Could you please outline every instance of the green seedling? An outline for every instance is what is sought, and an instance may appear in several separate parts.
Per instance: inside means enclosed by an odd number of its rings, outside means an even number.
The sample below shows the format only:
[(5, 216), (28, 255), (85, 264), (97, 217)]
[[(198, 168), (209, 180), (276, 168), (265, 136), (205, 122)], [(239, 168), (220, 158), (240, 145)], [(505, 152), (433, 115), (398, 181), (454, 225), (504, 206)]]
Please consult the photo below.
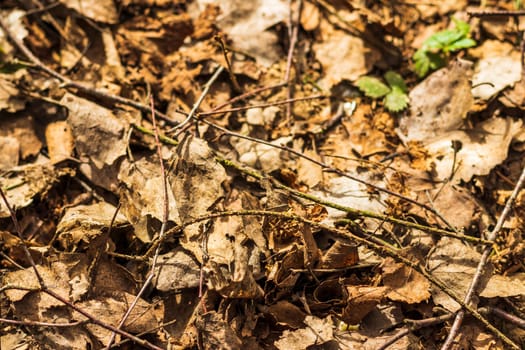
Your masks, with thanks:
[(455, 24), (455, 28), (447, 29), (436, 33), (429, 37), (423, 44), (421, 48), (416, 51), (412, 58), (414, 62), (414, 72), (420, 77), (424, 77), (431, 71), (435, 70), (444, 66), (448, 58), (450, 53), (475, 46), (477, 42), (469, 37), (470, 25), (463, 21), (453, 18), (452, 19)]
[(408, 106), (409, 100), (407, 93), (407, 88), (405, 82), (399, 74), (389, 70), (384, 76), (384, 78), (387, 84), (383, 83), (379, 78), (371, 76), (361, 76), (356, 82), (357, 87), (368, 97), (375, 99), (383, 98), (383, 103), (388, 110), (392, 112), (398, 112), (404, 109)]

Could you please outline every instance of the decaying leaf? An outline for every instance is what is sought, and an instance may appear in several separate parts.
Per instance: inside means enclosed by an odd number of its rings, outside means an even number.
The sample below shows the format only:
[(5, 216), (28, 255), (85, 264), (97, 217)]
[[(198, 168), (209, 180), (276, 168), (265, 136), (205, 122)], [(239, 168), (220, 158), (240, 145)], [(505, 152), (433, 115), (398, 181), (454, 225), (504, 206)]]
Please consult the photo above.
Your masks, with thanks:
[[(438, 243), (435, 250), (429, 255), (428, 265), (432, 274), (444, 282), (450, 289), (463, 298), (471, 282), (481, 255), (477, 252), (460, 241), (444, 237)], [(480, 295), (489, 298), (498, 296), (505, 297), (525, 295), (525, 285), (523, 281), (524, 276), (521, 274), (515, 277), (491, 276), (492, 268), (490, 263), (487, 268), (488, 273), (483, 275), (480, 291)], [(461, 307), (446, 294), (434, 286), (432, 288), (432, 296), (436, 304), (440, 304), (450, 311), (455, 312)]]
[(110, 224), (113, 224), (113, 228), (119, 228), (128, 223), (126, 217), (118, 212), (113, 222), (112, 220), (118, 208), (104, 202), (100, 202), (92, 205), (81, 205), (67, 209), (57, 227), (58, 240), (64, 248), (69, 250), (75, 247), (82, 241), (86, 244), (89, 244), (98, 236), (109, 229)]
[(519, 58), (506, 56), (502, 57), (491, 57), (480, 60), (477, 65), (475, 71), (472, 81), (473, 88), (472, 91), (474, 97), (487, 100), (498, 93), (505, 88), (512, 85), (520, 80), (522, 76), (521, 70), (521, 66)]
[[(57, 169), (45, 164), (41, 165), (37, 164), (29, 164), (19, 168), (15, 171), (11, 172), (11, 176), (0, 177), (0, 184), (5, 190), (5, 194), (9, 203), (13, 208), (18, 209), (26, 207), (32, 203), (37, 196), (44, 196), (52, 187), (58, 183), (61, 178), (73, 174), (71, 170), (66, 168), (62, 169)], [(5, 218), (11, 216), (6, 207), (4, 202), (0, 200), (0, 216)]]
[(281, 22), (284, 22), (288, 17), (288, 7), (285, 1), (281, 0), (275, 0), (252, 3), (247, 3), (236, 0), (220, 1), (200, 0), (196, 2), (202, 7), (208, 4), (214, 3), (221, 7), (221, 14), (217, 19), (218, 24), (232, 39), (236, 47), (256, 58), (259, 63), (265, 66), (269, 66), (273, 63), (280, 57), (281, 51), (278, 45), (278, 36), (270, 31), (269, 28)]
[(423, 302), (430, 298), (430, 282), (419, 273), (401, 263), (397, 263), (391, 258), (386, 258), (382, 265), (382, 271), (383, 285), (390, 288), (387, 297), (392, 300), (405, 302), (410, 304)]
[[(405, 135), (407, 141), (432, 139), (449, 131), (457, 130), (462, 124), (473, 103), (470, 79), (472, 75), (472, 62), (461, 60), (453, 61), (448, 67), (439, 70), (432, 74), (410, 91), (409, 96), (411, 102), (409, 115), (400, 119), (399, 124), (401, 132)], [(432, 95), (432, 100), (426, 97)]]
[(116, 23), (118, 19), (117, 11), (113, 2), (109, 0), (98, 1), (90, 0), (60, 0), (64, 5), (77, 11), (82, 15), (99, 22), (110, 23)]
[(155, 277), (152, 284), (159, 290), (164, 292), (197, 287), (200, 282), (200, 267), (190, 255), (182, 249), (177, 249), (173, 251), (162, 255), (159, 255), (157, 269), (155, 272)]
[(348, 294), (347, 304), (343, 311), (342, 320), (348, 324), (357, 324), (375, 308), (377, 304), (383, 301), (389, 292), (390, 288), (386, 287), (358, 286), (352, 286), (350, 285), (346, 287)]
[(119, 164), (126, 153), (126, 134), (127, 128), (126, 123), (114, 116), (111, 111), (94, 103), (71, 94), (67, 94), (61, 99), (61, 104), (67, 108), (69, 112), (67, 120), (71, 128), (75, 141), (75, 149), (79, 158), (84, 162), (80, 167), (81, 171), (96, 184), (108, 189), (115, 189), (118, 187), (116, 180)]
[(45, 134), (46, 142), (48, 149), (50, 159), (53, 164), (55, 164), (63, 160), (70, 158), (73, 154), (74, 143), (73, 136), (67, 122), (63, 121), (58, 121), (49, 124), (46, 128)]
[[(155, 156), (150, 158), (142, 158), (132, 163), (126, 160), (122, 161), (118, 178), (122, 184), (121, 189), (122, 212), (134, 227), (136, 237), (145, 242), (150, 242), (157, 232), (160, 227), (160, 223), (164, 215), (164, 192), (163, 188), (164, 184), (162, 176), (159, 169), (159, 163)], [(176, 201), (172, 191), (168, 191), (168, 207), (169, 215), (168, 220), (179, 223), (180, 221), (178, 214)]]
[(309, 326), (307, 328), (303, 328), (293, 331), (285, 331), (278, 341), (273, 344), (279, 349), (304, 348), (315, 345), (320, 345), (329, 342), (333, 339), (333, 327), (331, 317), (323, 319), (307, 315), (304, 322)]

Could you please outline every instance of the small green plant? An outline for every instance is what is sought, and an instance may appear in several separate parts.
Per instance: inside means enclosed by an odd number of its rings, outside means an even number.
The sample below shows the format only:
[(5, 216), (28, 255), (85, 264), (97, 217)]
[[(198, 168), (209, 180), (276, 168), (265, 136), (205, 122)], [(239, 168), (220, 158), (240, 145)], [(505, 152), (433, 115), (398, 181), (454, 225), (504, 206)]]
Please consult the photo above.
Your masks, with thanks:
[(370, 76), (361, 76), (356, 82), (357, 87), (368, 97), (375, 99), (382, 98), (385, 106), (390, 112), (398, 112), (404, 109), (408, 106), (409, 100), (407, 93), (407, 88), (403, 79), (399, 74), (392, 71), (385, 72), (384, 78), (387, 83), (386, 85), (378, 78)]
[(449, 53), (472, 47), (476, 45), (476, 41), (469, 37), (470, 24), (452, 17), (453, 22), (455, 23), (455, 27), (451, 29), (447, 29), (436, 33), (429, 37), (423, 44), (421, 48), (416, 51), (412, 58), (414, 62), (414, 70), (419, 77), (425, 77), (430, 71), (435, 70), (444, 66), (448, 57)]

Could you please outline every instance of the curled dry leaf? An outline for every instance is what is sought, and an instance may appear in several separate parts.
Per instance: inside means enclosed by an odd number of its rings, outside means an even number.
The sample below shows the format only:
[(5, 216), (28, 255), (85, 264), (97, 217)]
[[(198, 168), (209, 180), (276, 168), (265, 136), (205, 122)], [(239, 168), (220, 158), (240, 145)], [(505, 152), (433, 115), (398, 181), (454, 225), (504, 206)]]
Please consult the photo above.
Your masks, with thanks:
[(348, 324), (357, 324), (375, 308), (377, 304), (381, 303), (390, 291), (389, 287), (356, 286), (355, 286), (351, 285), (346, 286), (348, 297), (347, 304), (343, 311), (342, 318), (343, 321)]

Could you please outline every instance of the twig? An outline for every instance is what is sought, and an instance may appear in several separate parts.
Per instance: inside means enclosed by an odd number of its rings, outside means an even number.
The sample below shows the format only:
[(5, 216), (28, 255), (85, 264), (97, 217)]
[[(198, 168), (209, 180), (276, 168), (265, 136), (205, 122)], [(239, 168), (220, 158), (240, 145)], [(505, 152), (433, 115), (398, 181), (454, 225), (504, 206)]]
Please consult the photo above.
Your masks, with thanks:
[(479, 309), (479, 312), (483, 314), (490, 314), (490, 313), (503, 319), (508, 322), (512, 323), (519, 327), (523, 329), (525, 329), (525, 321), (524, 319), (514, 315), (510, 314), (507, 312), (499, 308), (495, 307), (486, 306)]
[[(203, 112), (199, 113), (199, 116), (206, 116), (241, 111), (253, 108), (263, 108), (271, 106), (275, 106), (285, 104), (287, 104), (291, 102), (295, 102), (308, 100), (317, 99), (328, 98), (328, 95), (315, 95), (311, 96), (307, 96), (293, 99), (289, 99), (272, 102), (262, 104), (240, 107), (223, 110), (212, 110), (207, 112)], [(212, 124), (210, 121), (206, 123)]]
[(131, 340), (136, 343), (153, 350), (163, 350), (163, 349), (149, 342), (134, 335), (124, 331), (102, 321), (80, 308), (73, 304), (68, 300), (59, 295), (52, 290), (46, 288), (41, 291), (47, 294), (60, 301), (71, 308), (75, 311), (79, 313), (88, 318), (91, 322), (111, 331), (115, 332)]
[(78, 326), (82, 324), (86, 323), (86, 321), (78, 321), (70, 323), (52, 323), (27, 320), (19, 321), (21, 320), (13, 320), (4, 318), (0, 318), (0, 323), (4, 323), (8, 324), (28, 326), (49, 327), (65, 328)]
[[(157, 147), (161, 176), (163, 180), (163, 212), (162, 223), (158, 238), (159, 242), (163, 241), (169, 216), (169, 202), (167, 177), (162, 156), (162, 148), (160, 142), (156, 120), (153, 96), (150, 96), (151, 110), (154, 132), (155, 130), (155, 142)], [(160, 254), (160, 245), (159, 243), (153, 257), (149, 273), (142, 287), (135, 297), (135, 298), (122, 318), (117, 328), (120, 329), (123, 325), (142, 296), (151, 282), (154, 276), (159, 254)], [(112, 344), (115, 340), (116, 334), (114, 331), (105, 349), (110, 349)], [(216, 71), (220, 73), (220, 69)]]
[[(508, 215), (515, 200), (525, 181), (525, 167), (524, 167), (516, 185), (507, 201), (503, 210), (494, 228), (489, 234), (487, 239), (494, 243)], [(470, 306), (472, 300), (476, 293), (482, 278), (483, 272), (493, 248), (493, 245), (489, 245), (485, 247), (470, 285), (464, 299), (464, 303)], [(464, 310), (460, 310), (457, 314), (447, 338), (441, 348), (443, 350), (449, 350), (461, 326), (465, 314)]]
[(471, 11), (467, 11), (467, 14), (472, 17), (481, 17), (500, 16), (523, 16), (525, 15), (525, 11), (523, 10), (508, 11), (504, 10), (469, 10)]
[(223, 53), (224, 58), (228, 69), (228, 73), (233, 86), (235, 91), (238, 93), (242, 93), (242, 89), (239, 84), (233, 72), (232, 66), (228, 57), (228, 50), (221, 36), (219, 35), (215, 35), (214, 38), (219, 44)]
[[(186, 119), (179, 124), (168, 131), (169, 134), (185, 126), (194, 116), (198, 108), (199, 108), (207, 94), (208, 94), (209, 90), (215, 81), (225, 68), (223, 66), (219, 66), (218, 68), (205, 85), (203, 90), (200, 96), (188, 115), (187, 115)], [(158, 129), (156, 132), (156, 138), (158, 138)]]
[[(288, 87), (287, 93), (287, 97), (290, 101), (293, 97), (293, 85), (290, 79), (292, 62), (293, 62), (293, 55), (295, 47), (297, 41), (300, 19), (302, 7), (302, 0), (298, 0), (297, 13), (295, 21), (292, 22), (292, 11), (291, 0), (290, 3), (290, 18), (289, 31), (290, 41), (287, 59), (286, 69), (284, 81), (287, 83)], [(291, 101), (287, 104), (286, 115), (286, 120), (289, 126), (291, 122), (293, 101)]]
[[(209, 112), (213, 111), (217, 111), (227, 106), (242, 100), (246, 98), (267, 90), (279, 88), (284, 86), (288, 83), (284, 82), (283, 82), (273, 85), (260, 87), (233, 98), (224, 103), (221, 104), (213, 108)], [(202, 116), (202, 114), (199, 115)]]
[(6, 197), (4, 192), (0, 185), (0, 195), (10, 214), (11, 219), (15, 227), (15, 232), (16, 232), (21, 243), (22, 249), (26, 258), (30, 264), (34, 272), (39, 284), (43, 288), (47, 288), (43, 278), (37, 269), (36, 263), (31, 255), (23, 238), (21, 227), (14, 211)]
[[(395, 218), (372, 212), (358, 210), (351, 208), (337, 205), (336, 203), (326, 201), (299, 191), (293, 190), (286, 186), (279, 184), (281, 189), (293, 191), (295, 195), (329, 207), (347, 212), (353, 215), (362, 216), (385, 221), (407, 227), (438, 235), (451, 237), (469, 242), (475, 244), (493, 244), (488, 240), (460, 234), (454, 232), (419, 224), (413, 222)], [(217, 156), (217, 161), (224, 166), (231, 168), (261, 180), (266, 176), (252, 169), (248, 169), (246, 166), (238, 164), (221, 156)], [(143, 261), (150, 254), (150, 250), (156, 248), (156, 242), (152, 246), (144, 255), (139, 257), (109, 252), (107, 253), (113, 256), (129, 260)], [(165, 143), (171, 145), (177, 145), (179, 142), (167, 136), (159, 135), (160, 140)], [(154, 135), (153, 131), (138, 125), (132, 124), (132, 126), (141, 132), (150, 135)], [(336, 222), (344, 224), (352, 224), (351, 220), (345, 219), (341, 219)], [(174, 234), (181, 231), (177, 229), (172, 232)], [(279, 148), (284, 146), (270, 144)]]
[(376, 350), (386, 350), (388, 347), (409, 334), (414, 331), (422, 328), (431, 326), (445, 322), (450, 319), (455, 315), (451, 313), (449, 314), (442, 315), (435, 317), (419, 320), (415, 320), (407, 319), (403, 321), (410, 326), (409, 327), (399, 332), (390, 339), (380, 347)]

